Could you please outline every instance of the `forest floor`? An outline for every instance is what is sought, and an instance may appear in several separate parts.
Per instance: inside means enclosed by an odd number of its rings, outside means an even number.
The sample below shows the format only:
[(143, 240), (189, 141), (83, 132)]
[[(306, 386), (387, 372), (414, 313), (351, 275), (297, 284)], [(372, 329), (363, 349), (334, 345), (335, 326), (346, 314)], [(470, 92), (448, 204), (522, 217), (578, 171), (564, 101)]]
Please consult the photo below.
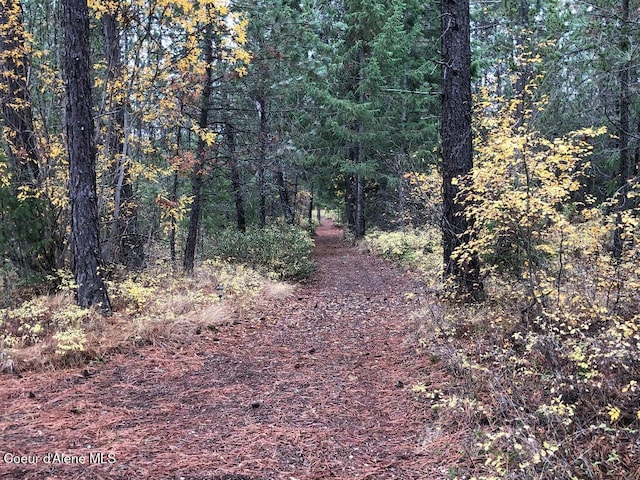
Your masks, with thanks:
[[(1, 479), (181, 479), (189, 480), (446, 479), (449, 467), (460, 457), (460, 438), (444, 434), (431, 424), (431, 408), (414, 395), (411, 386), (420, 382), (436, 389), (447, 382), (446, 374), (426, 355), (417, 351), (416, 325), (410, 315), (417, 307), (416, 287), (411, 278), (393, 265), (342, 242), (342, 231), (327, 220), (316, 232), (316, 256), (320, 268), (308, 283), (297, 286), (289, 297), (259, 300), (237, 321), (217, 331), (205, 332), (197, 340), (179, 346), (158, 344), (112, 355), (106, 364), (85, 368), (26, 374), (21, 378), (6, 375), (0, 382)], [(17, 456), (28, 456), (28, 464), (19, 463)]]

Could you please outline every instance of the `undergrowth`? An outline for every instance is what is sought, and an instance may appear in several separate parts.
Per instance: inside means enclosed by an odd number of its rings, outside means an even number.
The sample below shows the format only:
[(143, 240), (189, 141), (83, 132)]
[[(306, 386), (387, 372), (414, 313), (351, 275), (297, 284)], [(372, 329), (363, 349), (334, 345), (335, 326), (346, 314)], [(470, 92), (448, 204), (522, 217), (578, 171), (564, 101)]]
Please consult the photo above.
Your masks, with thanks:
[(294, 280), (299, 281), (308, 278), (317, 268), (312, 256), (314, 243), (308, 232), (296, 226), (282, 225), (262, 228), (251, 228), (244, 232), (240, 232), (236, 230), (227, 230), (219, 233), (215, 239), (215, 244), (209, 253), (211, 257), (217, 258), (237, 264), (246, 265), (272, 277), (284, 280)]
[[(428, 284), (428, 307), (414, 313), (419, 330), (419, 349), (449, 373), (450, 381), (445, 388), (433, 389), (427, 382), (414, 385), (414, 396), (431, 409), (433, 423), (447, 433), (468, 432), (464, 443), (460, 446), (463, 460), (449, 467), (449, 479), (568, 479), (640, 478), (640, 319), (636, 286), (639, 276), (629, 264), (615, 262), (604, 248), (585, 256), (584, 249), (565, 254), (564, 262), (572, 273), (562, 284), (560, 291), (544, 305), (531, 309), (527, 294), (528, 284), (505, 273), (494, 273), (484, 279), (488, 298), (484, 303), (466, 304), (446, 295), (446, 286), (441, 282), (433, 288), (438, 272), (428, 266), (441, 263), (441, 253), (419, 248), (412, 252), (407, 243), (418, 246), (423, 243), (406, 239), (422, 235), (423, 242), (431, 242), (435, 233), (385, 234), (379, 232), (366, 240), (373, 251), (395, 259), (404, 265), (419, 260), (424, 268), (413, 268)], [(594, 226), (584, 224), (585, 231)]]
[(442, 250), (439, 233), (433, 228), (425, 228), (417, 230), (407, 230), (387, 232), (375, 230), (368, 233), (364, 240), (364, 245), (370, 252), (401, 265), (406, 269), (419, 273), (423, 280), (431, 287), (437, 287), (442, 263)]
[(149, 344), (178, 344), (191, 341), (201, 335), (213, 335), (222, 326), (238, 321), (242, 312), (258, 296), (286, 295), (293, 287), (266, 278), (251, 268), (218, 260), (207, 260), (190, 277), (176, 272), (165, 262), (161, 261), (139, 273), (115, 272), (108, 284), (114, 314), (110, 317), (104, 317), (93, 310), (80, 308), (74, 303), (72, 275), (67, 271), (58, 274), (59, 291), (52, 295), (40, 295), (18, 304), (0, 309), (0, 371), (18, 373), (24, 370), (39, 370), (99, 361), (111, 352)]
[[(517, 118), (518, 102), (493, 97), (479, 101), (475, 166), (471, 174), (457, 179), (472, 226), (469, 233), (472, 240), (454, 251), (454, 260), (463, 263), (475, 256), (481, 261), (486, 300), (481, 303), (465, 303), (456, 295), (455, 285), (441, 284), (429, 289), (428, 308), (414, 314), (420, 328), (419, 348), (451, 375), (446, 388), (433, 389), (427, 382), (413, 386), (416, 397), (431, 409), (434, 423), (446, 432), (467, 432), (466, 441), (460, 446), (462, 459), (449, 467), (449, 479), (485, 480), (502, 479), (640, 479), (640, 222), (640, 186), (634, 178), (609, 201), (598, 204), (584, 192), (589, 174), (590, 137), (603, 134), (602, 129), (584, 129), (561, 138), (545, 139), (532, 125), (525, 110), (524, 120)], [(421, 248), (411, 234), (376, 234), (371, 238), (372, 250), (406, 263), (439, 264), (440, 269), (424, 281), (432, 284), (440, 278), (442, 257)], [(417, 191), (434, 191), (442, 181), (435, 176), (410, 175)], [(543, 102), (535, 105), (538, 111), (544, 108)]]

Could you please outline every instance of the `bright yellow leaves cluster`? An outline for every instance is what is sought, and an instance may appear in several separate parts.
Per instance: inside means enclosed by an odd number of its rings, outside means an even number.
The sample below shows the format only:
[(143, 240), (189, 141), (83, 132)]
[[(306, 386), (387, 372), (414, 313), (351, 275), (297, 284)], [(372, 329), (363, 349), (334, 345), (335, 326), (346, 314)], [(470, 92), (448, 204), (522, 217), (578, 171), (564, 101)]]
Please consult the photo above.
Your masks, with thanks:
[[(552, 355), (571, 366), (556, 381), (571, 389), (588, 391), (603, 388), (603, 380), (615, 391), (616, 403), (598, 407), (600, 420), (612, 424), (638, 416), (633, 360), (640, 352), (640, 317), (637, 313), (637, 292), (640, 287), (640, 270), (637, 266), (639, 223), (637, 206), (616, 214), (617, 197), (602, 205), (596, 205), (586, 192), (585, 184), (590, 172), (589, 157), (594, 139), (606, 133), (604, 128), (586, 128), (549, 140), (534, 128), (532, 118), (545, 107), (545, 101), (523, 104), (523, 98), (508, 100), (495, 97), (484, 91), (477, 101), (474, 169), (469, 176), (458, 179), (460, 194), (458, 201), (464, 202), (467, 216), (472, 223), (471, 241), (455, 253), (463, 261), (471, 255), (479, 255), (485, 266), (485, 274), (505, 273), (520, 280), (524, 294), (520, 305), (538, 305), (539, 311), (526, 321), (535, 328), (527, 333), (537, 345), (558, 345)], [(538, 414), (555, 419), (568, 428), (578, 411), (578, 404), (565, 402), (560, 396), (539, 407)], [(620, 227), (625, 245), (620, 258), (614, 258), (611, 247), (613, 231)], [(640, 187), (630, 182), (626, 194), (628, 198), (634, 198)], [(530, 96), (535, 98), (535, 84), (527, 87)]]
[(172, 227), (186, 217), (193, 198), (192, 196), (181, 195), (174, 201), (167, 199), (168, 195), (158, 194), (156, 201), (160, 208), (160, 218), (163, 230), (165, 233), (169, 233)]
[(585, 204), (574, 199), (589, 166), (587, 159), (592, 150), (590, 139), (605, 133), (605, 128), (586, 128), (557, 139), (547, 139), (532, 127), (531, 116), (544, 108), (544, 101), (525, 106), (521, 98), (506, 100), (490, 96), (485, 90), (477, 101), (476, 146), (473, 172), (469, 177), (457, 179), (461, 185), (459, 201), (466, 203), (466, 214), (473, 224), (472, 241), (456, 254), (461, 259), (475, 254), (487, 259), (492, 266), (527, 276), (531, 297), (537, 297), (538, 283), (532, 272), (562, 248), (559, 242), (566, 237), (570, 223), (567, 213), (585, 208)]

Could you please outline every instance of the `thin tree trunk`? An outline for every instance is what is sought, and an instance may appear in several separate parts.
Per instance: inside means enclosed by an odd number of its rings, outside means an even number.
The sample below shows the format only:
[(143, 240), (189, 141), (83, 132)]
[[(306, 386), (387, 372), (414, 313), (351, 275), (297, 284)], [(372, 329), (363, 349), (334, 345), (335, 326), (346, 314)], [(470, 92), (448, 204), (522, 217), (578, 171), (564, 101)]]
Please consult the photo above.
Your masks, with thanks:
[(350, 233), (355, 234), (356, 223), (355, 214), (356, 207), (355, 206), (355, 196), (354, 175), (348, 173), (345, 177), (345, 212), (346, 216), (347, 228)]
[(356, 183), (355, 202), (356, 206), (355, 217), (355, 239), (363, 239), (365, 235), (365, 214), (364, 210), (365, 206), (364, 176), (359, 173), (356, 177)]
[(290, 225), (294, 225), (294, 216), (289, 199), (289, 194), (285, 178), (284, 172), (280, 164), (278, 164), (275, 172), (279, 195), (280, 203), (282, 210), (283, 215), (286, 223)]
[[(618, 128), (619, 148), (618, 191), (618, 201), (616, 207), (616, 228), (614, 232), (613, 247), (613, 254), (616, 259), (621, 259), (624, 248), (622, 217), (622, 212), (627, 208), (628, 196), (628, 181), (632, 177), (633, 171), (629, 148), (630, 126), (630, 90), (631, 68), (630, 63), (626, 58), (619, 72), (620, 89), (619, 104), (619, 124)], [(620, 48), (625, 56), (630, 48), (628, 37), (630, 14), (629, 0), (621, 0), (622, 16), (622, 22)]]
[(108, 93), (107, 107), (111, 117), (106, 143), (108, 156), (118, 158), (115, 162), (114, 209), (109, 235), (104, 250), (105, 261), (116, 261), (134, 269), (141, 269), (144, 263), (144, 253), (143, 238), (139, 231), (138, 220), (133, 188), (130, 178), (128, 164), (129, 136), (128, 113), (123, 100), (117, 100), (120, 96), (116, 86), (117, 82), (121, 79), (122, 70), (120, 30), (115, 14), (109, 12), (102, 17), (103, 34), (105, 42), (105, 51), (107, 62), (107, 88), (112, 90)]
[(259, 226), (263, 229), (266, 225), (266, 186), (265, 171), (265, 167), (261, 164), (258, 169), (258, 178), (259, 200)]
[(235, 133), (232, 125), (226, 122), (225, 129), (226, 133), (229, 157), (228, 166), (229, 164), (232, 189), (236, 212), (236, 227), (238, 231), (245, 232), (246, 230), (246, 219), (239, 171), (237, 166)]
[[(175, 263), (177, 257), (176, 244), (176, 221), (174, 216), (171, 216), (170, 222), (169, 241), (170, 251), (170, 255), (172, 263)], [(177, 172), (173, 174), (171, 193), (171, 201), (177, 202), (177, 198), (178, 184), (179, 181)]]
[(37, 185), (39, 178), (39, 173), (37, 141), (34, 132), (31, 102), (27, 82), (27, 75), (29, 59), (26, 54), (25, 35), (23, 24), (21, 4), (19, 0), (0, 0), (0, 102), (2, 106), (2, 115), (6, 129), (5, 138), (8, 148), (7, 154), (14, 167), (14, 171), (17, 175), (17, 184), (22, 185), (28, 184)]
[(255, 100), (257, 112), (259, 117), (259, 126), (258, 139), (259, 143), (258, 168), (259, 206), (259, 224), (261, 228), (264, 228), (266, 224), (266, 177), (265, 179), (267, 156), (267, 122), (266, 111), (263, 98), (260, 93)]
[[(185, 248), (183, 263), (185, 272), (192, 273), (194, 269), (195, 255), (199, 226), (200, 215), (202, 206), (202, 191), (206, 150), (206, 142), (199, 137), (196, 155), (196, 163), (191, 179), (193, 200), (191, 206), (189, 228)], [(203, 86), (200, 109), (199, 127), (204, 132), (208, 127), (209, 115), (211, 103), (211, 96), (213, 87), (212, 83), (213, 75), (212, 67), (213, 63), (213, 28), (211, 24), (208, 24), (205, 32), (203, 53), (206, 66), (206, 71)]]
[[(172, 214), (170, 221), (169, 241), (171, 261), (175, 263), (177, 257), (176, 244), (176, 233), (177, 227), (175, 218)], [(172, 183), (170, 200), (175, 203), (177, 203), (178, 197), (178, 191), (179, 177), (177, 171), (174, 171)], [(180, 155), (181, 151), (182, 137), (182, 127), (178, 125), (176, 133), (176, 158)]]
[(63, 8), (65, 27), (64, 72), (67, 97), (66, 116), (69, 157), (69, 181), (72, 219), (71, 223), (72, 241), (74, 248), (74, 269), (78, 304), (83, 307), (94, 306), (107, 314), (112, 311), (106, 287), (100, 273), (101, 262), (96, 187), (96, 152), (92, 111), (90, 48), (88, 7), (86, 0), (63, 0)]
[[(364, 131), (363, 121), (359, 118), (356, 129), (358, 137), (356, 148), (355, 161), (358, 167), (358, 172), (355, 178), (355, 216), (354, 233), (356, 241), (365, 237), (365, 194), (364, 190), (365, 180), (364, 176), (361, 172), (361, 168), (365, 161), (365, 148), (363, 139)], [(362, 106), (366, 101), (364, 91), (364, 70), (365, 54), (362, 47), (358, 49), (357, 56), (358, 80), (357, 90), (359, 97), (359, 102)]]
[[(516, 58), (516, 61), (521, 61), (520, 70), (518, 73), (518, 77), (515, 83), (515, 96), (521, 99), (516, 108), (516, 127), (520, 126), (524, 120), (525, 111), (530, 108), (531, 98), (527, 92), (526, 87), (532, 76), (532, 70), (530, 64), (524, 61), (520, 58)], [(517, 32), (515, 41), (516, 45), (515, 53), (517, 57), (521, 56), (525, 50), (525, 37), (529, 22), (529, 0), (520, 0), (518, 8), (518, 22), (519, 31)]]

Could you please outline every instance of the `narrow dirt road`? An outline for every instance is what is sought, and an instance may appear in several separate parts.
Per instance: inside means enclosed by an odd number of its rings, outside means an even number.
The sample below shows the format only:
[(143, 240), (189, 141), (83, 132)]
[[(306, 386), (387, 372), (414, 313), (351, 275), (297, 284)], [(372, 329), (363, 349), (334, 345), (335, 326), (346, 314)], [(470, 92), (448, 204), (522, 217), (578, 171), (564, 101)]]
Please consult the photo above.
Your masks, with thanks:
[[(434, 373), (428, 359), (416, 354), (411, 313), (417, 306), (406, 294), (413, 291), (411, 280), (395, 267), (373, 256), (361, 253), (341, 241), (341, 232), (329, 222), (317, 230), (316, 249), (319, 270), (310, 283), (298, 287), (292, 297), (261, 302), (240, 323), (178, 350), (161, 346), (147, 347), (132, 353), (115, 355), (108, 363), (90, 372), (77, 370), (2, 379), (0, 479), (183, 479), (188, 480), (445, 479), (452, 456), (447, 440), (429, 427), (429, 408), (415, 399), (410, 386)], [(24, 465), (16, 455), (28, 456)]]

